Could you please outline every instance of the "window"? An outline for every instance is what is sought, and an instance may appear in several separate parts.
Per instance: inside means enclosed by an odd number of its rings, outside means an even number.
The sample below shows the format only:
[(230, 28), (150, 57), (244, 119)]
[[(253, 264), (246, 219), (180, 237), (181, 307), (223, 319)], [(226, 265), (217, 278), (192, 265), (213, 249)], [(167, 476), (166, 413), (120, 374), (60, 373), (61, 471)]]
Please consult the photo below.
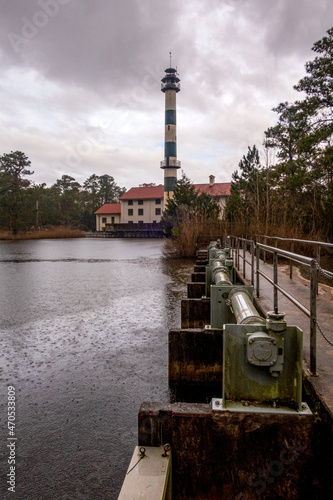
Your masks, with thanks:
[(144, 215), (144, 210), (142, 209), (138, 209), (138, 215), (140, 216)]
[(107, 218), (106, 217), (102, 217), (102, 223), (106, 223), (107, 222)]
[(156, 205), (160, 205), (161, 203), (161, 199), (155, 199), (155, 203)]
[(155, 215), (161, 215), (161, 209), (160, 208), (156, 208), (155, 211)]
[(133, 221), (128, 221), (128, 224), (133, 224)]
[(113, 215), (111, 218), (111, 223), (113, 224), (115, 222), (115, 218)]
[(133, 200), (128, 200), (128, 205), (131, 206), (133, 205)]
[(138, 221), (139, 224), (143, 224), (143, 221)]
[(141, 199), (138, 200), (138, 205), (143, 205), (143, 200)]
[(133, 214), (133, 209), (128, 209), (128, 216), (132, 216)]

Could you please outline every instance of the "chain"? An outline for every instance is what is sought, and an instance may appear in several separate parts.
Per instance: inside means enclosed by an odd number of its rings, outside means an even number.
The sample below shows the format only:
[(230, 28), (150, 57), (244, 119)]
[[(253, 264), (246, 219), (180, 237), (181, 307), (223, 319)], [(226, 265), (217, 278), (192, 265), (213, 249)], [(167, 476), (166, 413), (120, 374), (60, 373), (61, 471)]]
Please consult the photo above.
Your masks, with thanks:
[(325, 277), (329, 278), (329, 279), (333, 280), (333, 276), (321, 268), (318, 262), (316, 260), (316, 267), (320, 274), (321, 274)]
[(314, 318), (313, 317), (313, 321), (317, 327), (319, 331), (328, 344), (333, 347), (333, 342), (332, 342), (327, 338), (322, 330), (319, 325), (316, 319)]
[(139, 451), (140, 451), (140, 455), (141, 455), (139, 459), (135, 464), (127, 473), (127, 475), (136, 467), (141, 460), (147, 457), (145, 454), (146, 449), (143, 447), (141, 447)]

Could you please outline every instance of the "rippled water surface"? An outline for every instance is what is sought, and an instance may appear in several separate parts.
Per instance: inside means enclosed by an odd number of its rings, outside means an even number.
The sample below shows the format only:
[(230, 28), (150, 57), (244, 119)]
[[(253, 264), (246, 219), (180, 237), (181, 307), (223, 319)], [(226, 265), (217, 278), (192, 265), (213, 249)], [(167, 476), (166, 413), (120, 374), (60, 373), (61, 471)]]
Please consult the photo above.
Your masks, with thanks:
[[(2, 421), (6, 422), (8, 385), (15, 386), (17, 395), (16, 499), (116, 499), (137, 440), (137, 415), (142, 401), (165, 401), (169, 399), (167, 377), (167, 330), (180, 326), (180, 299), (184, 297), (193, 263), (163, 259), (164, 240), (72, 239), (11, 242), (0, 242), (0, 282), (1, 407)], [(1, 463), (1, 498), (14, 498), (13, 493), (8, 492), (6, 482), (8, 450), (4, 438), (0, 453)]]

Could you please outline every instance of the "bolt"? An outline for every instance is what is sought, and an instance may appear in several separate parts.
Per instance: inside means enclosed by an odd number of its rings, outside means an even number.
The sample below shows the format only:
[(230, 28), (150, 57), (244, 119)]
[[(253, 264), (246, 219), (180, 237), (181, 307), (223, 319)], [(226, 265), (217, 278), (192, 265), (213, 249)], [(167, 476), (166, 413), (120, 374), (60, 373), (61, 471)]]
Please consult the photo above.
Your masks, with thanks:
[(272, 367), (274, 365), (274, 361), (271, 361), (270, 364)]

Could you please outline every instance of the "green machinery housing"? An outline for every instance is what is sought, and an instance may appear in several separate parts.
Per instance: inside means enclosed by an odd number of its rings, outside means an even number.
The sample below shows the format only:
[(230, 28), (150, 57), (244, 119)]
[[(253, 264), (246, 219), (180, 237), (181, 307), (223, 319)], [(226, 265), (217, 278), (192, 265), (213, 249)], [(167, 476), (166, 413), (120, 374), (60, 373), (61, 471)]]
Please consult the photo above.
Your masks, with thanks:
[(221, 249), (219, 241), (209, 245), (208, 250), (209, 263), (206, 270), (206, 291), (210, 299), (210, 324), (205, 328), (214, 329), (223, 329), (223, 360), (222, 399), (213, 399), (212, 405), (214, 410), (257, 411), (284, 413), (309, 411), (307, 405), (302, 402), (302, 330), (296, 326), (287, 326), (284, 313), (276, 311), (269, 312), (266, 318), (261, 317), (253, 303), (253, 286), (236, 284), (236, 274), (227, 248)]

